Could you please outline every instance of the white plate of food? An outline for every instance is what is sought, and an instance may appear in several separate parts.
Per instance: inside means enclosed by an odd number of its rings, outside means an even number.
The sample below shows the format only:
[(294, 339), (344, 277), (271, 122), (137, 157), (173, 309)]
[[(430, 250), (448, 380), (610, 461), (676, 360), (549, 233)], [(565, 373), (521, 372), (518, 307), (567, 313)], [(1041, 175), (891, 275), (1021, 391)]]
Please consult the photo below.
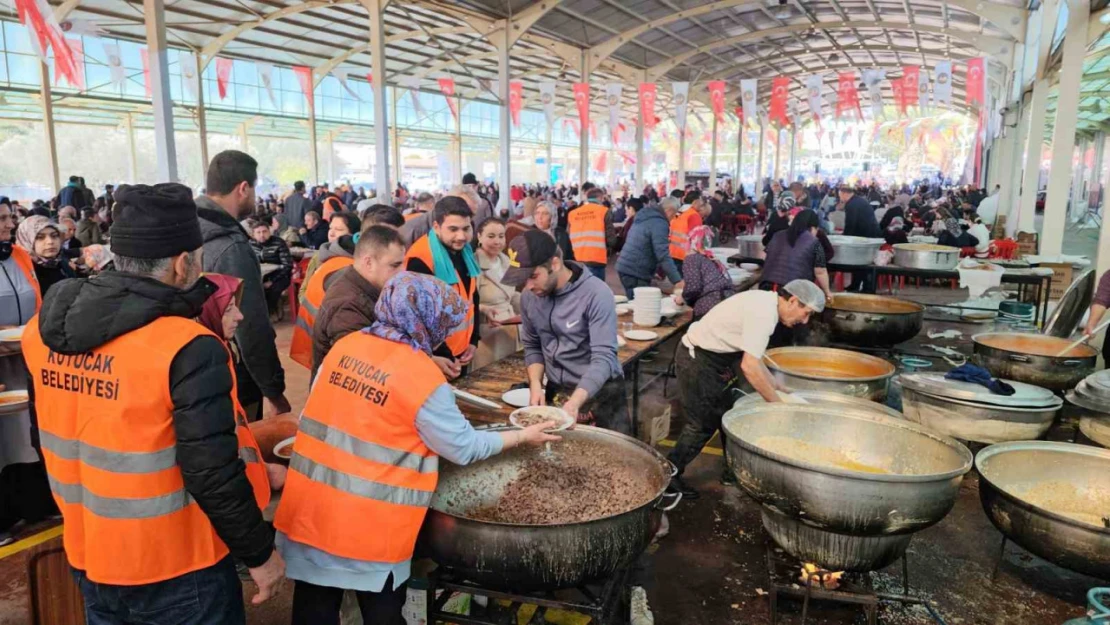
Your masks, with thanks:
[(0, 415), (17, 413), (27, 408), (29, 401), (29, 396), (27, 390), (18, 390), (14, 391), (0, 392)]
[(0, 330), (0, 342), (20, 342), (22, 338), (23, 333), (26, 326), (17, 326)]
[(621, 304), (629, 302), (629, 298), (623, 295), (618, 295), (614, 294), (614, 300), (616, 304)]
[(508, 405), (520, 408), (529, 406), (530, 396), (530, 388), (518, 388), (505, 392), (501, 397), (502, 401)]
[(273, 453), (276, 457), (287, 461), (291, 459), (294, 449), (295, 436), (283, 440), (277, 443), (273, 448)]
[(637, 341), (650, 341), (658, 338), (658, 334), (655, 332), (647, 330), (630, 330), (623, 332), (626, 339)]
[(453, 388), (453, 392), (458, 399), (469, 404), (483, 409), (496, 410), (500, 409), (501, 405), (495, 402), (461, 390)]
[(545, 431), (550, 432), (568, 429), (574, 422), (573, 418), (563, 409), (555, 406), (529, 406), (514, 411), (509, 415), (509, 420), (512, 425), (523, 428), (547, 421), (555, 422), (556, 426)]
[(619, 315), (625, 315), (633, 312), (633, 308), (631, 304), (620, 304), (616, 306), (616, 313)]

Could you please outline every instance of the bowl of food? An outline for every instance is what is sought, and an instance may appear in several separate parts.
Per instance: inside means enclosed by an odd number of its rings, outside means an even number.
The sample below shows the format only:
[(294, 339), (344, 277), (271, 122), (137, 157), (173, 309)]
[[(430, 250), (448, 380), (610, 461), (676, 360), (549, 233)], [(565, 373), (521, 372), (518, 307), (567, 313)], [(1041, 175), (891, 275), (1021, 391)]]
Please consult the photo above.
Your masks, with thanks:
[(521, 428), (525, 428), (548, 421), (556, 423), (556, 426), (545, 431), (549, 432), (566, 430), (574, 423), (574, 419), (562, 408), (551, 406), (531, 406), (518, 409), (510, 413), (509, 420), (511, 424)]
[(16, 413), (20, 412), (27, 408), (29, 401), (29, 396), (27, 390), (15, 390), (13, 391), (0, 392), (0, 415)]
[(294, 449), (295, 436), (284, 439), (273, 447), (273, 455), (280, 461), (288, 463), (292, 456)]

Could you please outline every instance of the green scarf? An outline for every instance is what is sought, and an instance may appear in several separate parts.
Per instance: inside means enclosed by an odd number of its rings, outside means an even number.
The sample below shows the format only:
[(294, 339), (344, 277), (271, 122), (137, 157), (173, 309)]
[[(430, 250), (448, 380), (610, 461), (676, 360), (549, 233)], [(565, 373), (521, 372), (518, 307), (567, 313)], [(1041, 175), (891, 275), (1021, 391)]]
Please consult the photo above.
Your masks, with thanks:
[[(449, 285), (456, 285), (460, 280), (447, 249), (434, 232), (429, 232), (428, 237), (433, 263), (433, 270), (435, 277)], [(475, 279), (481, 272), (471, 245), (465, 245), (462, 252), (468, 276)]]

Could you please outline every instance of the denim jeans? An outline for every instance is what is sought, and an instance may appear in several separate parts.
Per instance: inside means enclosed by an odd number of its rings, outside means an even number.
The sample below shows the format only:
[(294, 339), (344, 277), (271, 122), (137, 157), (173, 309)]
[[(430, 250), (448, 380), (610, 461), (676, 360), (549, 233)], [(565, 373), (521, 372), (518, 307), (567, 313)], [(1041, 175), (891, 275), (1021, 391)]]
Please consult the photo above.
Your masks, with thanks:
[(89, 580), (83, 571), (74, 570), (73, 574), (85, 600), (86, 625), (242, 625), (246, 622), (241, 583), (230, 555), (212, 566), (160, 582), (134, 586), (123, 586), (97, 583)]
[(585, 266), (594, 276), (598, 278), (604, 282), (606, 281), (606, 266), (587, 264)]
[(644, 279), (626, 274), (618, 274), (622, 287), (624, 288), (625, 294), (630, 300), (634, 298), (634, 288), (651, 286), (652, 282), (650, 279)]

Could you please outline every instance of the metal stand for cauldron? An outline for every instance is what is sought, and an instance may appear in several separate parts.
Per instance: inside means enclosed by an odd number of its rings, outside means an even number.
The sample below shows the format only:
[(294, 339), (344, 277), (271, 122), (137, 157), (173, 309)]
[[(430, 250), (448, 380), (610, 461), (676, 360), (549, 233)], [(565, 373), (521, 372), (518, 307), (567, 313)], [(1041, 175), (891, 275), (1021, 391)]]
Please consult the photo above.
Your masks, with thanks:
[(870, 574), (856, 575), (848, 574), (841, 578), (841, 584), (835, 591), (813, 586), (810, 582), (804, 588), (796, 583), (782, 583), (782, 579), (796, 579), (800, 563), (787, 555), (769, 538), (766, 542), (767, 563), (769, 578), (770, 625), (776, 625), (778, 621), (777, 603), (779, 594), (803, 600), (801, 625), (806, 625), (809, 613), (810, 600), (824, 601), (862, 606), (866, 613), (868, 625), (876, 625), (880, 600), (910, 605), (922, 605), (933, 620), (940, 625), (946, 625), (945, 621), (928, 601), (909, 595), (908, 563), (904, 555), (901, 559), (902, 567), (902, 594), (877, 592), (871, 583)]
[[(628, 625), (631, 597), (629, 582), (632, 566), (627, 566), (618, 570), (610, 577), (600, 582), (560, 591), (577, 594), (577, 599), (569, 600), (556, 598), (554, 590), (522, 594), (490, 590), (470, 583), (454, 575), (448, 570), (437, 569), (428, 575), (425, 620), (428, 625), (442, 622), (466, 625), (517, 625), (517, 611), (526, 604), (539, 606), (528, 623), (542, 624), (546, 622), (545, 615), (547, 609), (556, 609), (580, 613), (591, 617), (590, 625)], [(485, 597), (493, 601), (500, 600), (511, 601), (509, 608), (498, 609), (491, 605), (485, 608), (486, 615), (460, 615), (443, 611), (443, 606), (455, 591)], [(471, 602), (471, 613), (478, 606)]]

